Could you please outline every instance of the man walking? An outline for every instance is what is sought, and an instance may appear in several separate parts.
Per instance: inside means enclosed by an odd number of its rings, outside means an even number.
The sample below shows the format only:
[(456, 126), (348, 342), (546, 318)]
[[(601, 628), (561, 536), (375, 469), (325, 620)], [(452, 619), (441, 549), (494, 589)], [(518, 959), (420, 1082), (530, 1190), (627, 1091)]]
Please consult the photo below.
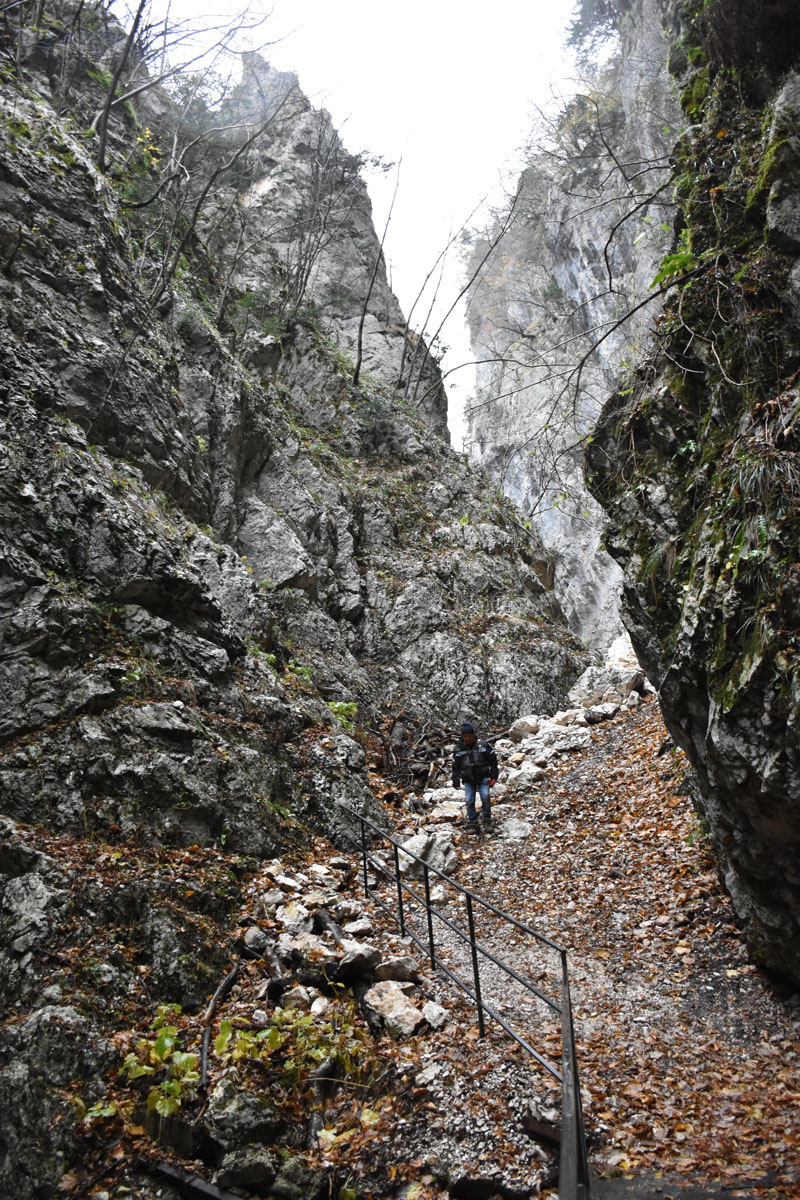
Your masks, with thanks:
[(464, 784), (468, 829), (475, 834), (479, 829), (476, 809), (476, 789), (481, 798), (481, 823), (487, 833), (491, 826), (490, 788), (497, 778), (498, 766), (496, 754), (491, 746), (478, 740), (472, 723), (466, 722), (461, 727), (461, 737), (454, 750), (452, 764), (452, 780), (454, 788)]

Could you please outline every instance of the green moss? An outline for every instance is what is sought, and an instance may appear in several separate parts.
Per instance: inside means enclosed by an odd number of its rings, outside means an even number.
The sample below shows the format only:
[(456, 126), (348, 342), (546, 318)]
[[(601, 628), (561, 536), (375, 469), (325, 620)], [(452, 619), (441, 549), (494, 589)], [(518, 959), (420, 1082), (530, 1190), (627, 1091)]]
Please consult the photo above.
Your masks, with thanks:
[(680, 98), (681, 107), (689, 119), (696, 123), (701, 119), (704, 107), (709, 96), (711, 85), (710, 75), (707, 68), (701, 68), (692, 77), (689, 83), (684, 89)]
[(19, 140), (24, 139), (28, 140), (32, 139), (33, 135), (29, 125), (22, 119), (15, 117), (11, 117), (6, 120), (6, 126), (9, 137), (13, 140)]
[(786, 166), (791, 153), (790, 142), (788, 136), (776, 140), (766, 147), (761, 157), (756, 176), (747, 193), (745, 212), (750, 217), (756, 208), (762, 210), (766, 203), (767, 198), (772, 185), (779, 174)]

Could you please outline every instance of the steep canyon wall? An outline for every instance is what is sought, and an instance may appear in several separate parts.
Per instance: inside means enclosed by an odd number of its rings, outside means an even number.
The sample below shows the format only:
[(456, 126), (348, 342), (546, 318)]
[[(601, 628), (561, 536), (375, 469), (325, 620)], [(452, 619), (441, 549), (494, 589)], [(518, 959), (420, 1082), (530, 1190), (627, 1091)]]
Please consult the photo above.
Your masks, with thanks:
[(610, 516), (606, 545), (625, 571), (623, 614), (638, 654), (659, 694), (667, 725), (696, 766), (702, 793), (699, 799), (727, 883), (757, 962), (798, 982), (800, 975), (800, 799), (797, 756), (798, 514), (797, 372), (800, 365), (799, 217), (800, 211), (800, 20), (794, 6), (716, 5), (673, 5), (671, 66), (683, 85), (682, 104), (692, 125), (675, 150), (676, 193), (680, 203), (678, 236), (661, 270), (674, 284), (647, 355), (605, 406), (587, 457), (589, 485)]
[[(532, 132), (526, 166), (504, 219), (510, 226), (480, 271), (468, 307), (472, 348), (478, 361), (476, 394), (468, 422), (473, 452), (525, 511), (553, 559), (556, 591), (573, 630), (600, 650), (619, 632), (620, 571), (601, 546), (602, 513), (582, 482), (583, 444), (609, 391), (618, 381), (621, 361), (635, 359), (658, 305), (637, 306), (645, 298), (669, 241), (674, 210), (669, 183), (668, 153), (683, 120), (666, 67), (668, 44), (662, 26), (660, 0), (620, 4), (614, 52), (604, 68), (594, 71), (559, 115), (537, 123)], [(472, 273), (486, 254), (488, 241), (475, 245), (468, 270)]]
[[(551, 587), (545, 551), (490, 479), (448, 446), (442, 383), (388, 288), (358, 159), (345, 151), (327, 115), (312, 108), (293, 79), (248, 55), (243, 79), (212, 112), (197, 97), (152, 88), (110, 110), (104, 171), (98, 168), (99, 134), (90, 132), (126, 39), (102, 3), (22, 7), (22, 20), (1, 32), (10, 65), (0, 73), (0, 507), (0, 827), (0, 998), (11, 1023), (0, 1032), (0, 1095), (4, 1116), (0, 1190), (24, 1198), (53, 1193), (76, 1151), (76, 1125), (62, 1086), (84, 1082), (89, 1101), (103, 1095), (102, 1075), (116, 1059), (109, 1038), (161, 1002), (204, 1005), (230, 960), (230, 924), (258, 861), (326, 832), (339, 841), (346, 822), (336, 801), (382, 817), (366, 772), (381, 744), (399, 761), (432, 756), (464, 717), (499, 727), (522, 712), (561, 707), (587, 656), (566, 627)], [(120, 87), (141, 83), (141, 66), (132, 60)]]
[[(519, 184), (511, 228), (491, 257), (470, 306), (475, 355), (484, 359), (471, 427), (477, 454), (529, 511), (555, 561), (556, 586), (574, 629), (593, 628), (600, 644), (613, 634), (620, 579), (623, 623), (658, 694), (668, 727), (697, 770), (698, 802), (756, 962), (800, 981), (800, 798), (797, 781), (797, 555), (799, 486), (796, 435), (800, 357), (797, 259), (800, 251), (800, 83), (800, 18), (793, 4), (727, 3), (614, 4), (621, 52), (595, 87), (569, 104), (546, 151), (532, 159)], [(681, 115), (676, 116), (666, 65), (680, 90)], [(579, 498), (584, 451), (591, 502)], [(616, 329), (614, 323), (641, 302), (640, 311)]]

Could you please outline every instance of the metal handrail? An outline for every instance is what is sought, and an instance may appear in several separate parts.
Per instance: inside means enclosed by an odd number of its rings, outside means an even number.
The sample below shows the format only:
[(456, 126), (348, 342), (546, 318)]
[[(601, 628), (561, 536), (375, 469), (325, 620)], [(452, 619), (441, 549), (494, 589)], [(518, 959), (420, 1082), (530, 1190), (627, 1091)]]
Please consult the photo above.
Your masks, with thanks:
[[(360, 848), (365, 895), (392, 918), (398, 920), (402, 936), (407, 936), (429, 956), (432, 968), (443, 971), (476, 1005), (480, 1037), (485, 1035), (484, 1013), (489, 1015), (561, 1085), (562, 1115), (558, 1200), (591, 1200), (591, 1173), (589, 1168), (575, 1044), (566, 949), (430, 865), (369, 819), (340, 803), (339, 807), (360, 823)], [(561, 1019), (562, 1062), (560, 1071), (541, 1054), (482, 998), (481, 992), (479, 955), (483, 956), (559, 1015)], [(492, 952), (476, 937), (474, 915), (475, 903), (558, 954), (561, 968), (561, 1002), (556, 1002)], [(471, 987), (436, 954), (433, 923), (435, 916), (471, 950), (473, 982)], [(392, 845), (397, 899), (396, 908), (390, 907), (369, 885), (368, 867), (391, 883), (392, 874), (369, 854), (367, 848), (367, 828)], [(432, 873), (466, 898), (468, 933), (433, 905), (430, 898), (430, 877)], [(408, 895), (426, 911), (428, 946), (406, 923), (404, 895)], [(425, 894), (423, 898), (403, 880), (400, 865), (400, 852), (421, 865)], [(356, 838), (344, 830), (355, 843)]]

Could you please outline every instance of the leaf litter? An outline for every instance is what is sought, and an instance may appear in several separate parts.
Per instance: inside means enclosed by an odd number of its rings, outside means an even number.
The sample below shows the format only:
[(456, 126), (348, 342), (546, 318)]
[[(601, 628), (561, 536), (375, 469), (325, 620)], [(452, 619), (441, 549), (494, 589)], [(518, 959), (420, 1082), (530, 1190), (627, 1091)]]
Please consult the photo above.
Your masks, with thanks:
[[(489, 838), (460, 834), (458, 881), (568, 948), (582, 1094), (593, 1168), (600, 1177), (649, 1175), (678, 1190), (682, 1184), (726, 1186), (725, 1194), (787, 1200), (800, 1195), (800, 997), (789, 994), (749, 963), (739, 925), (684, 785), (686, 765), (681, 752), (662, 755), (665, 733), (657, 706), (651, 702), (592, 731), (592, 748), (556, 758), (534, 789), (507, 792), (495, 806), (495, 831)], [(532, 1140), (525, 1131), (527, 1118), (558, 1122), (559, 1089), (552, 1079), (490, 1018), (480, 1040), (473, 1007), (443, 976), (423, 963), (418, 992), (446, 1007), (448, 1022), (399, 1041), (370, 1025), (350, 994), (332, 996), (322, 1041), (346, 1039), (357, 1071), (323, 1107), (316, 1145), (302, 1151), (309, 1165), (323, 1172), (335, 1194), (426, 1200), (448, 1195), (553, 1195), (558, 1149), (547, 1139)], [(139, 1157), (181, 1160), (130, 1102), (130, 1081), (117, 1072), (103, 1102), (116, 1116), (86, 1118), (86, 1157), (64, 1175), (62, 1194), (110, 1194), (150, 1196), (129, 1165)], [(284, 1117), (304, 1128), (315, 1102), (308, 1084), (313, 1058), (304, 1059), (310, 1034), (299, 1022), (281, 1033), (278, 1056), (235, 1062), (230, 1051), (209, 1058), (208, 1088), (233, 1073), (243, 1089), (269, 1095)], [(525, 1004), (492, 963), (480, 968), (485, 1000), (551, 1060), (559, 1061), (560, 1037), (555, 1018), (540, 1004)], [(229, 1046), (231, 1029), (250, 1039), (255, 1011), (266, 1006), (263, 965), (247, 961), (235, 985), (216, 1008), (212, 1032), (217, 1045)], [(478, 937), (492, 951), (551, 993), (546, 955), (523, 935), (478, 909)], [(160, 850), (155, 856), (188, 895), (203, 887), (203, 870), (216, 869), (217, 855)], [(364, 901), (355, 870), (346, 889), (374, 922), (369, 941), (386, 953), (408, 954), (413, 948), (382, 913)], [(124, 1014), (134, 1027), (115, 1033), (121, 1061), (145, 1034), (153, 1014), (144, 994), (132, 996)], [(283, 860), (301, 873), (337, 853), (323, 838)], [(197, 1015), (175, 1015), (176, 1045), (196, 1053), (201, 1038)], [(274, 886), (269, 873), (257, 870), (249, 879), (242, 923), (252, 921), (252, 897)], [(118, 873), (126, 859), (93, 847), (96, 869)], [(202, 1091), (185, 1101), (186, 1119), (195, 1118), (206, 1103)], [(530, 826), (526, 838), (503, 836), (511, 817)], [(210, 1171), (197, 1160), (189, 1168), (206, 1179)], [(459, 903), (452, 897), (444, 908), (453, 915)], [(448, 938), (437, 932), (437, 954)], [(471, 1193), (465, 1181), (484, 1184)]]

